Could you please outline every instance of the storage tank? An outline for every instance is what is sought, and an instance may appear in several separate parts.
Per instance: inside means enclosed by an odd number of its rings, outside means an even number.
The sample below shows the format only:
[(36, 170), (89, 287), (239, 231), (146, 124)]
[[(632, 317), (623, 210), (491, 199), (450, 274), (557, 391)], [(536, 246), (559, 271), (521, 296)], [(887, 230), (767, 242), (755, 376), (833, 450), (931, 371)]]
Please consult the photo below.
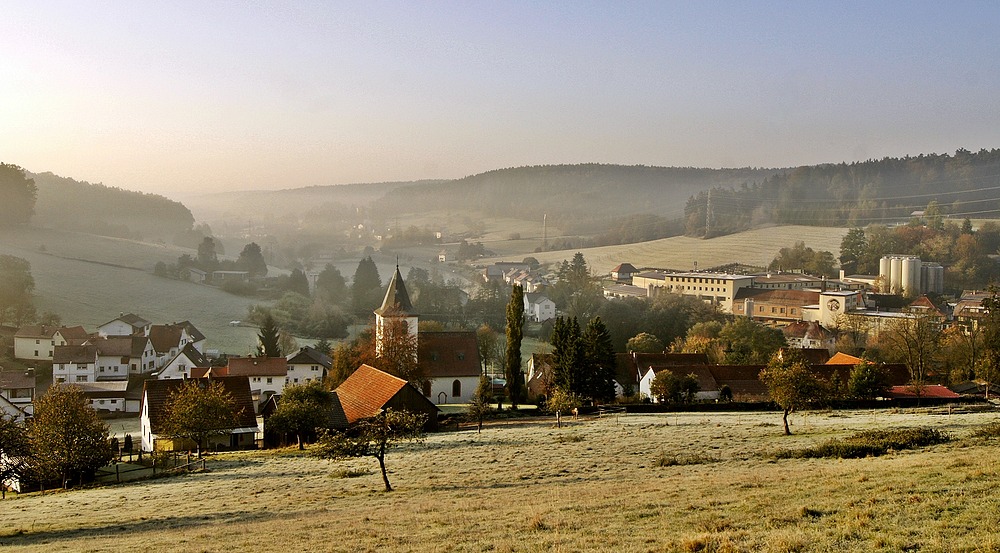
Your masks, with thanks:
[(901, 277), (900, 279), (902, 294), (912, 296), (919, 295), (921, 291), (920, 286), (921, 262), (919, 258), (913, 257), (906, 257), (901, 259)]
[(921, 269), (922, 277), (922, 288), (924, 293), (932, 293), (943, 294), (943, 282), (944, 268), (939, 264), (934, 264), (928, 263), (922, 265)]
[(889, 288), (889, 293), (898, 294), (902, 292), (902, 258), (896, 256), (890, 257)]
[(890, 280), (890, 256), (884, 256), (880, 259), (879, 266), (879, 276), (882, 282), (881, 283), (880, 292), (885, 293), (889, 292)]

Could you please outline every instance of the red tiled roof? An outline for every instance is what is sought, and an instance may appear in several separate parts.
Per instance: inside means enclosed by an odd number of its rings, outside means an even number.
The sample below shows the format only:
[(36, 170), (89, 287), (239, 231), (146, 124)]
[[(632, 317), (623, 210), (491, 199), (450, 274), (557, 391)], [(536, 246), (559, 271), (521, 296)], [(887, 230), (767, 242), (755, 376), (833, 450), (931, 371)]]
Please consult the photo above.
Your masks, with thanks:
[(234, 376), (279, 376), (283, 377), (287, 375), (287, 360), (283, 357), (247, 357), (243, 358), (235, 357), (228, 358), (228, 374)]
[(335, 390), (348, 422), (353, 423), (359, 420), (376, 415), (398, 392), (408, 385), (407, 381), (386, 373), (368, 365), (362, 365)]
[(841, 352), (838, 352), (832, 356), (826, 363), (831, 365), (838, 364), (849, 364), (854, 365), (858, 363), (862, 360), (861, 358), (849, 355)]
[(478, 348), (478, 341), (475, 331), (449, 331), (445, 332), (420, 332), (418, 339), (418, 361), (424, 375), (429, 378), (448, 377), (479, 376), (482, 372)]
[(917, 398), (956, 399), (961, 397), (961, 396), (942, 385), (924, 385), (918, 397), (915, 387), (908, 385), (904, 386), (891, 386), (889, 393), (890, 397), (897, 398)]
[(728, 385), (736, 400), (766, 400), (770, 398), (767, 388), (759, 378), (759, 374), (765, 365), (711, 365), (709, 368), (720, 388)]
[(90, 336), (83, 327), (78, 325), (79, 326), (67, 327), (61, 327), (58, 331), (64, 340), (70, 345), (80, 345), (91, 337)]
[(179, 348), (180, 344), (183, 327), (176, 325), (154, 325), (150, 328), (148, 336), (156, 352), (162, 354), (170, 351), (171, 348)]

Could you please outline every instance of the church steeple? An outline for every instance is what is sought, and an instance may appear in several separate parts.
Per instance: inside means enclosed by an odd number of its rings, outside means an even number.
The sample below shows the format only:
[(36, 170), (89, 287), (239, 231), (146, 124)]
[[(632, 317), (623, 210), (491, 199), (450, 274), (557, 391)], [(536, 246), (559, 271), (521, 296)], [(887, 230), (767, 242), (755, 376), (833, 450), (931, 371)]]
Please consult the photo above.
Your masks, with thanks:
[(402, 330), (412, 336), (415, 343), (418, 337), (418, 316), (410, 301), (397, 261), (396, 269), (389, 283), (385, 297), (381, 306), (374, 311), (376, 318), (376, 352), (381, 353), (383, 346), (383, 341), (388, 332), (390, 336), (395, 332), (399, 332), (399, 327), (393, 328), (394, 322), (402, 325)]
[(385, 297), (381, 306), (373, 312), (380, 317), (385, 313), (391, 310), (393, 314), (398, 316), (413, 317), (417, 315), (410, 301), (404, 282), (397, 263), (395, 271), (389, 283)]

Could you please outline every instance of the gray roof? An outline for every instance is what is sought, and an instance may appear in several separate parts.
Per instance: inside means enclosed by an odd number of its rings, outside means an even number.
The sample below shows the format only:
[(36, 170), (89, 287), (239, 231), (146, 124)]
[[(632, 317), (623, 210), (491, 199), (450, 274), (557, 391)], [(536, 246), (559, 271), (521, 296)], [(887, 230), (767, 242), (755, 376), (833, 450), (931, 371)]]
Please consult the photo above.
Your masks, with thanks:
[(394, 274), (390, 281), (385, 297), (381, 306), (374, 313), (378, 315), (382, 315), (389, 311), (393, 311), (397, 314), (408, 316), (414, 316), (417, 314), (412, 306), (402, 277), (397, 264)]

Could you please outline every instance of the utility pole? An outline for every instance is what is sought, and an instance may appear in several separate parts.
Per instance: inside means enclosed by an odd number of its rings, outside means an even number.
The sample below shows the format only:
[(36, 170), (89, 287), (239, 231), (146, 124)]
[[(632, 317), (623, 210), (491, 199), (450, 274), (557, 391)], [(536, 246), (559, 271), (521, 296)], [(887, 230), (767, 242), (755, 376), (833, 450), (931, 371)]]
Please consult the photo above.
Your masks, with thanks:
[(543, 214), (543, 242), (542, 247), (543, 251), (547, 249), (547, 214)]
[(710, 237), (711, 226), (711, 189), (709, 189), (707, 197), (706, 206), (705, 229), (705, 238)]

